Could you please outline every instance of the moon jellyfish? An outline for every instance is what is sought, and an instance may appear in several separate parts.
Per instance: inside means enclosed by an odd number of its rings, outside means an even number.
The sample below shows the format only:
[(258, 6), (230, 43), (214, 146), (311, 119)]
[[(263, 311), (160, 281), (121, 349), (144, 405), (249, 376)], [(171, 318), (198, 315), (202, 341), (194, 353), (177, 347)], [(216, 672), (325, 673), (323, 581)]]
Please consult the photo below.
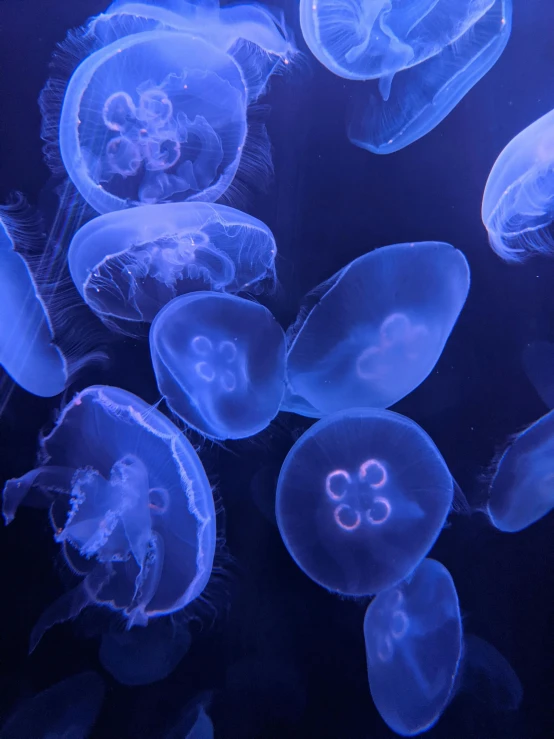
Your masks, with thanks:
[(55, 542), (61, 544), (64, 558), (72, 572), (81, 578), (79, 585), (50, 606), (40, 618), (31, 635), (30, 650), (34, 649), (44, 632), (56, 624), (75, 617), (88, 605), (106, 606), (124, 617), (128, 629), (134, 625), (145, 626), (151, 618), (171, 614), (185, 607), (201, 594), (210, 576), (215, 548), (215, 515), (210, 486), (198, 456), (188, 441), (170, 421), (157, 410), (127, 391), (107, 386), (92, 386), (79, 393), (63, 408), (52, 431), (40, 439), (38, 467), (17, 479), (8, 480), (3, 490), (3, 515), (7, 525), (12, 521), (21, 502), (34, 504), (40, 497), (49, 508)]
[(364, 619), (364, 630), (369, 686), (374, 703), (382, 718), (392, 730), (403, 736), (414, 736), (433, 726), (451, 699), (462, 651), (462, 627), (457, 593), (450, 573), (437, 561), (425, 559), (409, 579), (390, 589), (378, 594), (369, 606)]
[(214, 735), (214, 730), (212, 722), (207, 712), (211, 701), (211, 693), (203, 693), (198, 696), (187, 704), (180, 718), (175, 726), (165, 735), (165, 739), (213, 739)]
[(488, 513), (494, 526), (503, 532), (515, 532), (526, 528), (546, 515), (554, 506), (554, 411), (551, 411), (515, 437), (513, 441), (500, 458), (489, 489)]
[(213, 290), (231, 292), (246, 290), (257, 293), (265, 283), (274, 286), (276, 245), (271, 231), (260, 221), (242, 212), (223, 205), (200, 203), (177, 203), (144, 206), (139, 210), (116, 211), (94, 219), (78, 230), (71, 243), (68, 258), (72, 278), (82, 297), (96, 314), (109, 325), (141, 321), (151, 322), (160, 309), (177, 295), (197, 290)]
[(58, 738), (77, 739), (86, 739), (90, 734), (104, 699), (105, 690), (101, 678), (93, 672), (84, 672), (62, 681), (21, 704), (0, 730), (0, 739), (54, 739)]
[[(267, 11), (246, 6), (220, 11), (211, 3), (172, 3), (174, 11), (164, 3), (115, 3), (106, 13), (92, 19), (80, 33), (69, 37), (61, 56), (84, 57), (71, 76), (61, 100), (62, 81), (51, 80), (41, 97), (47, 155), (55, 172), (61, 170), (56, 155), (58, 145), (63, 167), (85, 200), (101, 214), (141, 204), (186, 200), (215, 201), (225, 193), (236, 175), (248, 141), (247, 107), (263, 92), (271, 74), (295, 52), (282, 25)], [(250, 151), (245, 164), (263, 169), (270, 167), (269, 147), (264, 129), (260, 133), (257, 151)]]
[(278, 412), (284, 393), (285, 357), (285, 337), (283, 331), (270, 312), (260, 304), (223, 293), (198, 292), (176, 298), (160, 311), (152, 324), (149, 337), (152, 361), (159, 389), (169, 406), (186, 424), (207, 436), (219, 439), (234, 439), (252, 436), (265, 428)]
[(535, 341), (526, 345), (522, 357), (522, 361), (524, 369), (529, 380), (546, 406), (550, 409), (554, 409), (554, 344), (546, 341)]
[(102, 635), (99, 656), (102, 666), (120, 683), (128, 686), (145, 685), (165, 679), (178, 665), (190, 649), (191, 636), (186, 624), (177, 624), (168, 619), (154, 619), (145, 628), (126, 631), (111, 631)]
[(21, 196), (17, 203), (0, 209), (0, 289), (2, 296), (0, 303), (0, 364), (16, 383), (29, 392), (38, 396), (51, 397), (64, 391), (68, 375), (67, 365), (62, 353), (53, 341), (53, 329), (48, 312), (26, 260), (17, 249), (37, 236), (26, 228), (26, 221), (16, 216), (26, 211), (26, 204)]
[(310, 294), (296, 322), (288, 331), (287, 388), (283, 409), (315, 418), (350, 407), (388, 407), (415, 389), (430, 373), (438, 360), (467, 297), (470, 282), (469, 267), (463, 254), (447, 243), (422, 242), (389, 246), (375, 250), (353, 261)]
[(500, 257), (508, 261), (521, 261), (533, 254), (551, 254), (554, 250), (552, 224), (554, 217), (554, 182), (552, 176), (552, 167), (554, 160), (554, 111), (551, 111), (533, 123), (511, 140), (498, 157), (487, 180), (482, 203), (482, 220), (488, 232), (491, 247)]
[(277, 524), (286, 547), (297, 564), (311, 579), (331, 591), (356, 596), (375, 594), (406, 578), (430, 550), (444, 524), (453, 501), (453, 481), (445, 462), (433, 442), (419, 426), (407, 418), (387, 410), (354, 409), (332, 415), (314, 424), (292, 447), (283, 464), (277, 485), (276, 504)]

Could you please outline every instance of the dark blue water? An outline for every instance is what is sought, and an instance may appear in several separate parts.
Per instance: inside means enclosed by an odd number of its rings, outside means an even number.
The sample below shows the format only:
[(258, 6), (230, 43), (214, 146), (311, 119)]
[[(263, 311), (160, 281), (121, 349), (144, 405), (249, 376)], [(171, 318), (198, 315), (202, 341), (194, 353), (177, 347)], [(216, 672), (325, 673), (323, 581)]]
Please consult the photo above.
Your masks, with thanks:
[[(352, 88), (313, 60), (302, 43), (293, 0), (279, 0), (309, 62), (288, 77), (275, 79), (264, 102), (271, 106), (268, 122), (276, 173), (267, 191), (249, 196), (243, 207), (273, 229), (279, 249), (278, 272), (281, 290), (263, 301), (285, 328), (295, 318), (302, 295), (350, 261), (376, 246), (410, 241), (445, 240), (464, 252), (471, 266), (472, 284), (468, 301), (434, 371), (422, 385), (393, 408), (420, 423), (437, 444), (458, 483), (470, 498), (478, 499), (491, 460), (508, 438), (547, 411), (525, 375), (520, 357), (528, 342), (554, 339), (554, 261), (539, 258), (518, 266), (505, 265), (491, 250), (479, 215), (483, 190), (492, 163), (511, 138), (554, 106), (554, 7), (550, 0), (515, 2), (512, 38), (498, 63), (434, 131), (402, 151), (382, 158), (352, 146), (345, 134), (345, 114)], [(275, 481), (288, 448), (311, 421), (282, 413), (270, 428), (254, 439), (203, 448), (202, 458), (215, 490), (227, 544), (220, 552), (220, 573), (209, 591), (200, 629), (194, 625), (192, 650), (167, 680), (141, 688), (124, 688), (103, 671), (98, 660), (97, 611), (50, 631), (31, 658), (27, 657), (28, 636), (39, 615), (64, 589), (65, 573), (43, 512), (29, 509), (20, 512), (17, 524), (1, 531), (0, 720), (21, 701), (74, 673), (92, 669), (102, 674), (109, 689), (92, 737), (120, 739), (160, 738), (177, 719), (183, 706), (200, 691), (213, 691), (212, 715), (216, 738), (317, 737), (321, 739), (377, 739), (393, 736), (374, 708), (368, 691), (362, 625), (366, 603), (339, 599), (309, 581), (290, 558), (271, 519)], [(517, 713), (500, 714), (474, 696), (458, 696), (429, 734), (430, 739), (530, 739), (554, 736), (554, 518), (552, 514), (519, 534), (508, 535), (495, 531), (481, 515), (453, 517), (430, 554), (448, 567), (457, 586), (466, 631), (490, 641), (509, 661), (523, 684), (524, 699)], [(106, 8), (101, 0), (0, 0), (0, 203), (18, 189), (52, 218), (56, 205), (41, 152), (38, 95), (47, 79), (51, 52), (67, 31)], [(0, 479), (20, 475), (34, 465), (37, 433), (51, 421), (59, 401), (37, 399), (16, 388), (0, 423)], [(159, 399), (146, 343), (124, 338), (109, 345), (110, 363), (104, 368), (88, 368), (69, 393), (93, 382), (118, 385), (153, 403)]]

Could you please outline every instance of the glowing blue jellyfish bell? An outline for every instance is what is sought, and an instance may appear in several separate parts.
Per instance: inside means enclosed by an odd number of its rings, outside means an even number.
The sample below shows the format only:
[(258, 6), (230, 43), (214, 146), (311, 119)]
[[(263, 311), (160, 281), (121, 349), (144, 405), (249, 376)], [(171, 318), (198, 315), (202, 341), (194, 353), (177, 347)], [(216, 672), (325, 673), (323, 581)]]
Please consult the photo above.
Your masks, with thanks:
[(257, 132), (249, 128), (247, 109), (265, 89), (270, 76), (294, 55), (294, 47), (281, 23), (268, 12), (254, 5), (220, 9), (212, 3), (135, 3), (116, 3), (104, 14), (92, 19), (81, 31), (68, 37), (59, 54), (61, 69), (63, 57), (82, 58), (60, 97), (61, 80), (51, 79), (40, 98), (47, 157), (56, 173), (65, 170), (85, 200), (100, 214), (142, 204), (188, 201), (215, 201), (227, 191), (238, 172), (244, 150), (251, 150), (244, 163), (256, 180), (271, 168), (269, 146), (263, 125)]
[(313, 580), (329, 590), (346, 595), (359, 596), (375, 594), (407, 578), (432, 547), (444, 524), (453, 501), (453, 481), (445, 462), (433, 442), (417, 424), (401, 415), (384, 410), (354, 409), (331, 415), (314, 424), (292, 447), (283, 464), (277, 485), (276, 504), (277, 523), (285, 546), (299, 567)]
[(128, 628), (136, 624), (145, 626), (152, 618), (171, 614), (184, 608), (201, 594), (211, 574), (216, 538), (214, 505), (210, 485), (196, 452), (179, 430), (160, 412), (129, 392), (108, 386), (92, 386), (77, 394), (61, 412), (52, 431), (40, 440), (38, 467), (17, 479), (8, 480), (3, 490), (3, 515), (7, 525), (12, 521), (21, 503), (36, 501), (38, 491), (49, 508), (55, 541), (62, 545), (65, 560), (73, 572), (81, 578), (78, 586), (64, 595), (44, 612), (31, 634), (30, 647), (32, 651), (46, 630), (56, 624), (75, 617), (88, 605), (105, 606), (123, 616)]
[(282, 409), (317, 418), (350, 407), (388, 407), (415, 389), (430, 373), (438, 360), (466, 299), (470, 284), (469, 267), (464, 255), (449, 244), (437, 242), (406, 243), (377, 249), (356, 259), (308, 295), (297, 320), (288, 331), (287, 390)]
[(111, 328), (132, 333), (139, 322), (151, 322), (160, 309), (176, 296), (198, 290), (210, 290), (233, 293), (244, 291), (255, 293), (273, 289), (276, 283), (275, 260), (277, 251), (273, 234), (261, 221), (233, 208), (222, 205), (195, 202), (144, 206), (137, 210), (116, 211), (91, 220), (74, 234), (68, 253), (69, 268), (75, 285), (88, 306)]
[(152, 324), (149, 337), (152, 361), (159, 389), (171, 409), (189, 426), (206, 436), (216, 439), (236, 439), (251, 436), (266, 428), (279, 411), (285, 389), (285, 334), (268, 309), (257, 303), (224, 293), (197, 292), (175, 298), (160, 311)]

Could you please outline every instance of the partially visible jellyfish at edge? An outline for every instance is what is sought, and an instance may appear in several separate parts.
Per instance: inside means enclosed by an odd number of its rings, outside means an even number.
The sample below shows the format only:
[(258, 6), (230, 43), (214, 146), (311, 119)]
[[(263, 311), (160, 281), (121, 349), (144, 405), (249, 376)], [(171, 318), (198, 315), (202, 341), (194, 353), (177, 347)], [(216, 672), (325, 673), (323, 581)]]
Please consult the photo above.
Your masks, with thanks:
[(445, 523), (453, 501), (453, 481), (445, 462), (433, 442), (416, 423), (398, 414), (386, 410), (353, 409), (331, 415), (317, 422), (293, 445), (284, 462), (278, 480), (276, 498), (276, 518), (283, 542), (298, 566), (313, 580), (330, 591), (353, 596), (373, 595), (408, 577), (430, 550)]
[(45, 632), (56, 624), (74, 618), (87, 606), (105, 606), (123, 616), (128, 629), (135, 625), (144, 626), (153, 618), (181, 610), (201, 594), (211, 574), (216, 540), (215, 512), (211, 489), (202, 465), (192, 446), (173, 424), (157, 410), (127, 391), (107, 386), (92, 386), (79, 393), (63, 408), (52, 431), (40, 439), (38, 467), (19, 478), (8, 480), (3, 490), (3, 514), (6, 525), (12, 522), (20, 504), (41, 505), (48, 508), (55, 541), (61, 545), (64, 558), (71, 571), (80, 579), (79, 584), (48, 607), (34, 628), (30, 638), (30, 652), (34, 649)]
[(415, 389), (430, 373), (438, 360), (466, 299), (470, 284), (469, 267), (464, 255), (449, 244), (438, 242), (423, 242), (386, 246), (359, 257), (309, 294), (296, 322), (288, 331), (287, 390), (282, 409), (311, 417), (318, 417), (350, 407), (388, 407)]
[(491, 247), (503, 259), (509, 262), (520, 262), (535, 254), (551, 255), (554, 251), (554, 177), (553, 173), (554, 153), (554, 110), (535, 121), (511, 140), (499, 155), (490, 172), (483, 195), (482, 220), (487, 230)]
[(214, 735), (214, 730), (212, 722), (208, 712), (211, 701), (211, 693), (205, 692), (197, 696), (185, 706), (176, 724), (164, 735), (164, 739), (213, 739)]
[(276, 284), (275, 261), (277, 250), (273, 235), (267, 226), (256, 218), (224, 205), (203, 203), (175, 203), (144, 206), (137, 210), (116, 211), (91, 220), (77, 231), (72, 240), (68, 255), (69, 268), (76, 287), (90, 308), (110, 327), (130, 334), (137, 322), (151, 322), (160, 309), (177, 295), (199, 290), (256, 293), (265, 289), (272, 290)]
[(159, 390), (172, 410), (189, 426), (206, 436), (222, 440), (250, 437), (266, 428), (279, 411), (285, 389), (285, 334), (268, 309), (258, 303), (223, 293), (195, 292), (174, 299), (163, 308), (153, 321), (149, 338), (152, 362)]

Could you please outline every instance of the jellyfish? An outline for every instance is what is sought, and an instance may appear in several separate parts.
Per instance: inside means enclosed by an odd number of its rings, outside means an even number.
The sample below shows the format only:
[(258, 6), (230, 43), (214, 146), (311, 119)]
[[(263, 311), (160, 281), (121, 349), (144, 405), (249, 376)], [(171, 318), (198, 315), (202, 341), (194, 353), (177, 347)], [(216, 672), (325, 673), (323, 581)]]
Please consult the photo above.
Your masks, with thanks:
[(491, 247), (503, 259), (510, 262), (519, 262), (534, 254), (551, 254), (554, 250), (552, 223), (554, 216), (554, 190), (552, 174), (552, 165), (554, 161), (554, 111), (550, 111), (526, 128), (508, 143), (495, 162), (487, 181), (482, 202), (482, 219), (487, 230)]
[(151, 322), (160, 309), (175, 296), (195, 290), (213, 290), (231, 292), (246, 290), (254, 293), (263, 290), (263, 285), (274, 286), (276, 245), (271, 231), (260, 221), (238, 210), (222, 205), (195, 202), (162, 204), (142, 207), (138, 210), (116, 211), (96, 218), (84, 225), (74, 236), (70, 246), (68, 258), (72, 278), (82, 297), (96, 314), (113, 328), (124, 324), (124, 329), (136, 322)]
[(27, 391), (38, 396), (51, 397), (59, 394), (64, 390), (68, 377), (67, 363), (62, 353), (54, 341), (53, 328), (47, 308), (38, 289), (35, 279), (24, 256), (17, 250), (25, 247), (23, 243), (36, 238), (32, 228), (27, 228), (30, 222), (28, 218), (20, 218), (28, 207), (21, 196), (15, 203), (0, 209), (0, 280), (2, 299), (0, 306), (0, 364), (15, 382)]
[(538, 340), (527, 344), (523, 352), (522, 359), (523, 366), (527, 376), (530, 381), (543, 402), (549, 409), (554, 409), (554, 344), (550, 342)]
[(285, 356), (285, 334), (268, 309), (257, 303), (223, 293), (197, 292), (175, 298), (160, 311), (152, 323), (149, 338), (153, 366), (159, 389), (171, 409), (189, 426), (206, 436), (217, 439), (236, 439), (251, 436), (266, 428), (278, 411), (284, 394)]
[(251, 141), (246, 109), (265, 89), (270, 75), (295, 52), (282, 23), (261, 8), (235, 7), (220, 12), (212, 3), (171, 3), (176, 11), (162, 3), (115, 3), (106, 13), (92, 19), (82, 32), (69, 36), (60, 57), (76, 58), (88, 52), (71, 76), (62, 97), (63, 81), (52, 79), (41, 96), (45, 153), (55, 173), (65, 170), (85, 200), (100, 214), (143, 204), (186, 201), (215, 201), (227, 191), (236, 176), (245, 149), (249, 151), (244, 163), (253, 168), (254, 179), (270, 168), (269, 144), (262, 125), (256, 142)]
[(374, 409), (352, 409), (331, 415), (317, 422), (293, 445), (284, 462), (278, 480), (276, 498), (276, 518), (284, 544), (298, 566), (314, 581), (331, 591), (346, 595), (359, 596), (379, 593), (406, 578), (430, 550), (444, 524), (453, 500), (453, 481), (445, 462), (433, 442), (419, 426), (409, 419), (393, 412)]
[(213, 739), (214, 735), (214, 730), (212, 722), (207, 712), (211, 702), (211, 693), (201, 693), (186, 705), (176, 725), (165, 735), (165, 739)]
[(438, 360), (467, 297), (470, 281), (468, 264), (462, 253), (447, 243), (423, 242), (382, 247), (353, 261), (310, 294), (296, 322), (288, 331), (287, 390), (282, 409), (317, 418), (350, 407), (388, 407), (415, 389), (430, 373)]
[(84, 672), (61, 681), (21, 704), (0, 730), (0, 739), (56, 739), (60, 738), (75, 739), (86, 739), (90, 734), (104, 699), (105, 689), (101, 679), (95, 672)]
[(102, 635), (99, 656), (100, 661), (104, 668), (120, 683), (128, 686), (147, 685), (164, 679), (173, 672), (189, 650), (191, 643), (191, 634), (186, 624), (173, 623), (169, 618), (150, 620), (145, 628), (127, 631), (113, 630)]
[(184, 608), (202, 593), (211, 573), (216, 539), (214, 505), (210, 486), (198, 456), (188, 441), (165, 416), (134, 395), (122, 389), (105, 386), (92, 386), (77, 394), (62, 410), (52, 431), (41, 439), (37, 468), (16, 479), (8, 480), (3, 490), (3, 514), (6, 525), (12, 521), (21, 503), (35, 504), (40, 498), (48, 508), (55, 541), (61, 545), (63, 555), (71, 571), (80, 578), (79, 584), (47, 609), (34, 628), (29, 641), (32, 652), (45, 632), (56, 624), (75, 617), (88, 605), (104, 606), (120, 614), (129, 630), (133, 625), (146, 626), (150, 619), (174, 613)]
[(378, 594), (368, 607), (364, 621), (364, 632), (369, 686), (374, 703), (382, 718), (392, 730), (403, 736), (414, 736), (432, 727), (437, 721), (452, 697), (462, 652), (462, 627), (457, 593), (451, 575), (443, 565), (433, 559), (425, 559), (405, 582)]
[[(348, 134), (353, 144), (377, 154), (386, 154), (398, 151), (424, 136), (440, 124), (469, 91), (495, 64), (506, 47), (511, 30), (512, 0), (484, 0), (468, 3), (452, 2), (432, 3), (437, 9), (445, 9), (454, 22), (457, 10), (468, 12), (468, 5), (472, 6), (473, 14), (456, 27), (460, 35), (447, 43), (434, 46), (434, 54), (398, 74), (392, 82), (393, 71), (379, 79), (379, 94), (366, 92), (359, 89), (354, 97), (349, 115)], [(425, 18), (434, 16), (430, 12)], [(433, 31), (432, 24), (428, 31)]]
[(489, 490), (487, 511), (491, 521), (495, 527), (504, 532), (516, 532), (524, 529), (542, 518), (550, 512), (554, 506), (554, 411), (550, 411), (515, 437), (498, 462)]

